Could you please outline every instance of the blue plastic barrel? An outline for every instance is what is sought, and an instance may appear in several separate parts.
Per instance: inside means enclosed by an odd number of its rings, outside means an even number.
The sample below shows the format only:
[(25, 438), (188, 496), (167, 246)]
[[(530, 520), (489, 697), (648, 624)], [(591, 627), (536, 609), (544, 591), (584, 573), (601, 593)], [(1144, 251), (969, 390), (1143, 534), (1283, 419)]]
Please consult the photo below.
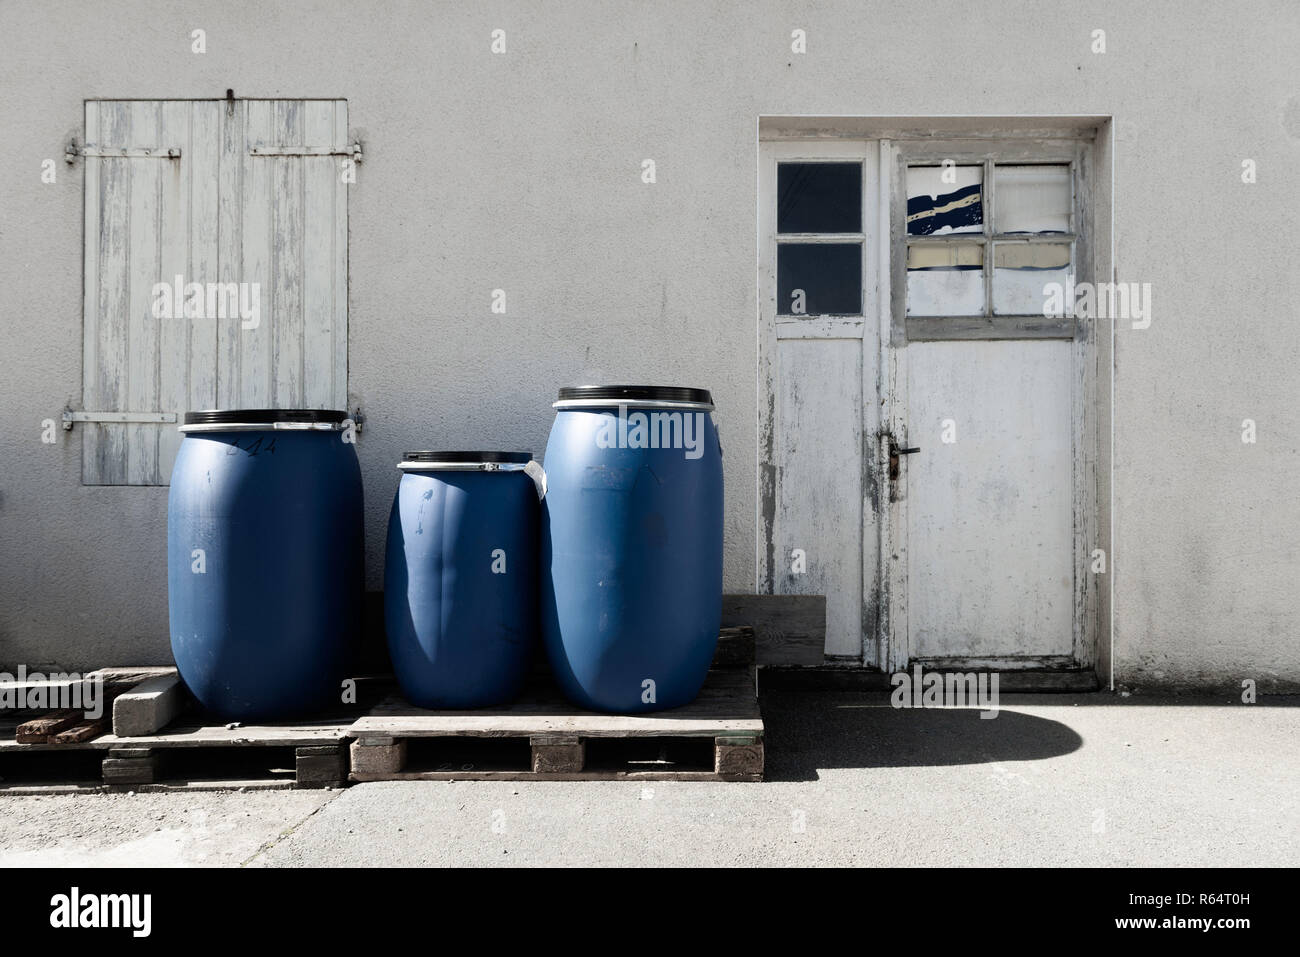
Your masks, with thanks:
[(584, 708), (617, 713), (645, 712), (682, 706), (697, 697), (715, 652), (721, 612), (723, 523), (723, 481), (720, 445), (711, 414), (712, 398), (706, 390), (644, 386), (587, 386), (561, 389), (544, 461), (548, 490), (542, 507), (542, 633), (552, 669), (566, 696)]
[(385, 579), (385, 615), (387, 638), (394, 671), (405, 697), (416, 706), (440, 709), (466, 709), (505, 704), (520, 693), (537, 641), (537, 609), (538, 487), (533, 478), (542, 474), (529, 452), (419, 452), (407, 452), (388, 527)]
[(181, 679), (204, 708), (229, 719), (269, 719), (297, 717), (338, 702), (361, 623), (364, 551), (362, 479), (345, 412), (305, 410), (226, 410), (186, 413), (171, 482), (168, 506), (168, 578), (171, 646)]

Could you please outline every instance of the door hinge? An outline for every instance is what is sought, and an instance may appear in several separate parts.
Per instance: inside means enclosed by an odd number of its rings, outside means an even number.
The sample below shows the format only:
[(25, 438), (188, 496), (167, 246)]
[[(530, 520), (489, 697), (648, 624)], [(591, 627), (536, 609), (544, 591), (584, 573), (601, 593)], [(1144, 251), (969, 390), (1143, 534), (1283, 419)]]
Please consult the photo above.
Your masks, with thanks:
[(108, 424), (164, 424), (177, 422), (177, 414), (169, 412), (112, 412), (108, 411), (88, 412), (65, 409), (62, 414), (62, 426), (65, 431), (70, 431), (76, 422)]

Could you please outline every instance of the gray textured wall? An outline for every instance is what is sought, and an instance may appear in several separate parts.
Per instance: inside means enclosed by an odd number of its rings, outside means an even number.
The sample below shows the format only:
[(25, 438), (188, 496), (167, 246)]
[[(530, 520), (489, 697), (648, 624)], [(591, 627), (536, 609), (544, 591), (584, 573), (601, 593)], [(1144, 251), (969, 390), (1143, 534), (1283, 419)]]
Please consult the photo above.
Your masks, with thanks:
[[(87, 664), (166, 662), (165, 489), (81, 488), (78, 438), (41, 446), (38, 423), (81, 397), (82, 176), (61, 161), (68, 138), (81, 135), (83, 98), (245, 97), (345, 96), (367, 154), (351, 197), (350, 389), (369, 417), (359, 449), (367, 482), (370, 585), (378, 586), (385, 518), (405, 446), (545, 446), (555, 385), (584, 380), (670, 381), (713, 388), (727, 460), (726, 587), (750, 589), (754, 567), (756, 117), (760, 114), (1114, 114), (1118, 277), (1154, 284), (1153, 327), (1118, 334), (1116, 423), (1115, 668), (1121, 681), (1169, 683), (1258, 679), (1300, 684), (1300, 468), (1295, 171), (1300, 160), (1300, 13), (1291, 1), (1225, 7), (1214, 3), (670, 3), (167, 3), (134, 1), (105, 6), (53, 1), (0, 7), (2, 374), (0, 378), (0, 662)], [(489, 314), (489, 292), (507, 289), (509, 315)], [(792, 28), (808, 30), (808, 55), (789, 54)], [(1259, 443), (1243, 446), (1239, 430), (1244, 417), (1258, 421)], [(508, 31), (508, 55), (488, 52), (491, 29)], [(40, 184), (42, 159), (58, 159), (58, 184)], [(638, 179), (644, 157), (658, 162), (657, 186)], [(1258, 162), (1259, 183), (1240, 182), (1242, 159)], [(1090, 31), (1106, 29), (1108, 53), (1090, 52)], [(207, 30), (207, 53), (190, 52), (192, 29)]]

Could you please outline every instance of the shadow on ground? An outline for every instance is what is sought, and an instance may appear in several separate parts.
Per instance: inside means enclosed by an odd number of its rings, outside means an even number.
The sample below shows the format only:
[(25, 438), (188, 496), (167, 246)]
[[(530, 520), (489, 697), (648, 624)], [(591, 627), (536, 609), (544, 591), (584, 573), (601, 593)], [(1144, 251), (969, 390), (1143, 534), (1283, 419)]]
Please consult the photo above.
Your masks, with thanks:
[(1049, 719), (1002, 709), (994, 719), (981, 718), (978, 709), (896, 709), (890, 706), (888, 694), (814, 694), (775, 691), (762, 694), (761, 707), (765, 728), (766, 781), (816, 780), (820, 769), (849, 768), (948, 766), (1044, 759), (1073, 752), (1082, 746), (1084, 740), (1065, 724)]

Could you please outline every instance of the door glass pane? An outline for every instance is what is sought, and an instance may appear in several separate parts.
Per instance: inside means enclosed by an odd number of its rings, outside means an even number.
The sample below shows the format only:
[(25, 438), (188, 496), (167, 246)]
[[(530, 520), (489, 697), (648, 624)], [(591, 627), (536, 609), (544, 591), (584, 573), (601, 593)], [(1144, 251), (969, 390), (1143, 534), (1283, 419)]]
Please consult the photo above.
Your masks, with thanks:
[[(1070, 269), (1071, 246), (1067, 243), (1020, 243), (995, 243), (993, 278), (993, 313), (999, 315), (1031, 315), (1060, 314), (1060, 308), (1047, 309), (1051, 301), (1062, 302)], [(1048, 288), (1053, 284), (1058, 284), (1056, 291)]]
[(998, 233), (1021, 233), (1070, 232), (1071, 190), (1070, 167), (1065, 165), (1036, 165), (1032, 166), (997, 166), (994, 171), (995, 181), (995, 228)]
[(954, 233), (979, 233), (983, 231), (982, 166), (949, 166), (945, 167), (909, 167), (907, 171), (907, 233), (912, 236)]
[(862, 252), (860, 243), (781, 243), (777, 247), (778, 311), (779, 315), (861, 315), (861, 268)]
[(862, 177), (861, 164), (857, 162), (838, 163), (781, 163), (778, 167), (778, 207), (777, 228), (779, 233), (861, 233), (862, 201)]
[(964, 244), (917, 244), (908, 246), (907, 265), (907, 316), (950, 316), (983, 315), (985, 306), (983, 275), (983, 246), (974, 243)]

